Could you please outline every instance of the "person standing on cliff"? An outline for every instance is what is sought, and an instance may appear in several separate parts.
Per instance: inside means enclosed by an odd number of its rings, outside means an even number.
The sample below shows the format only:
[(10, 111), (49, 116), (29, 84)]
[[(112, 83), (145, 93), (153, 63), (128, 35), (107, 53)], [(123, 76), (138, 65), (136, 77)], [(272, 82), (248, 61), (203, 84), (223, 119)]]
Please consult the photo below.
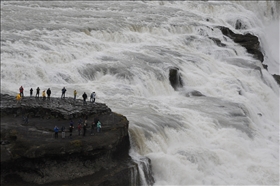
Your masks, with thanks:
[(62, 92), (61, 98), (65, 98), (65, 94), (67, 90), (65, 89), (67, 88), (63, 87)]
[(17, 104), (21, 102), (21, 98), (20, 94), (21, 93), (17, 94), (16, 99), (17, 100)]
[(97, 133), (101, 132), (101, 123), (98, 119), (97, 126)]
[(85, 117), (84, 123), (86, 126), (87, 128), (87, 117)]
[(30, 97), (32, 97), (33, 93), (33, 89), (31, 87), (30, 92)]
[(91, 135), (94, 135), (94, 130), (95, 122), (92, 122), (91, 127)]
[(61, 128), (62, 134), (62, 138), (65, 138), (65, 127), (63, 125)]
[(84, 102), (82, 103), (86, 104), (87, 94), (84, 92), (83, 96), (82, 94), (83, 100)]
[(49, 87), (47, 91), (48, 100), (50, 100), (51, 91)]
[(86, 134), (86, 124), (84, 124), (83, 127), (83, 136), (87, 135)]
[(42, 93), (43, 100), (47, 99), (46, 98), (46, 96), (45, 89)]
[(39, 98), (40, 89), (41, 88), (37, 87), (36, 92), (36, 96), (34, 96)]
[(24, 96), (23, 93), (24, 90), (22, 86), (19, 88), (20, 94), (20, 96), (23, 97)]
[(59, 138), (58, 137), (58, 133), (59, 129), (56, 125), (54, 128), (55, 135), (55, 139)]
[(78, 91), (74, 90), (74, 101), (76, 101), (77, 92)]
[(78, 127), (78, 135), (80, 136), (81, 129), (82, 127), (81, 123), (79, 123), (77, 129)]
[(94, 92), (93, 91), (90, 98), (90, 103), (91, 101), (94, 105), (95, 103), (96, 93)]
[(70, 132), (69, 137), (72, 138), (72, 133), (74, 128), (74, 124), (72, 120), (70, 122), (69, 130)]

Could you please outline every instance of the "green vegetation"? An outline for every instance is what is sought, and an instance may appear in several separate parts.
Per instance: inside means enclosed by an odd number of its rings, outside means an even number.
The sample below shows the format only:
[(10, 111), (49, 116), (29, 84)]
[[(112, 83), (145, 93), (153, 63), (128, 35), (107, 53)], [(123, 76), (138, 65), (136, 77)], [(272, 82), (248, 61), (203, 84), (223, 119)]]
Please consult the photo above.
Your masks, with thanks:
[(70, 144), (76, 147), (81, 147), (82, 145), (82, 141), (80, 140), (74, 140), (70, 142)]

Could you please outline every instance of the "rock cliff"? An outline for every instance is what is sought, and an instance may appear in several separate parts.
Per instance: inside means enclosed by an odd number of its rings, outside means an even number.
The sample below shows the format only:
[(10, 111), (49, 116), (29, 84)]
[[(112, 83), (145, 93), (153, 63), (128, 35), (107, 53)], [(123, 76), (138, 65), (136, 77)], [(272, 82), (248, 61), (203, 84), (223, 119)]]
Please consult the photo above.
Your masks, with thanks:
[[(16, 103), (15, 97), (1, 94), (1, 185), (73, 185), (139, 185), (141, 182), (138, 171), (138, 164), (133, 161), (129, 155), (129, 143), (128, 129), (129, 123), (126, 117), (113, 112), (105, 104), (99, 103), (93, 104), (89, 103), (85, 104), (80, 100), (75, 100), (68, 98), (63, 99), (57, 98), (52, 98), (49, 100), (43, 100), (42, 98), (24, 97), (20, 103)], [(91, 125), (96, 117), (102, 122), (102, 132), (97, 134), (95, 126), (94, 135), (90, 135), (91, 131)], [(78, 135), (77, 125), (80, 120), (87, 120), (87, 125), (86, 136)], [(60, 131), (57, 139), (54, 138), (54, 126), (60, 127), (65, 126), (66, 130), (66, 138), (63, 139)], [(71, 119), (74, 123), (73, 137), (69, 137), (69, 124)], [(153, 184), (153, 179), (150, 172), (147, 183)], [(151, 170), (150, 166), (147, 170)]]
[[(268, 66), (264, 64), (263, 65), (264, 57), (264, 56), (261, 49), (259, 39), (258, 37), (250, 33), (243, 34), (237, 34), (233, 32), (233, 31), (226, 27), (220, 26), (216, 27), (219, 28), (223, 34), (233, 40), (234, 42), (239, 44), (245, 48), (246, 48), (247, 52), (253, 55), (254, 58), (260, 61), (265, 69), (267, 70)], [(271, 75), (273, 76), (276, 82), (280, 85), (280, 76), (276, 74)], [(236, 24), (236, 28), (239, 29), (243, 27), (243, 26), (239, 19)], [(209, 38), (215, 41), (219, 47), (221, 42), (216, 40), (216, 42), (213, 38)]]

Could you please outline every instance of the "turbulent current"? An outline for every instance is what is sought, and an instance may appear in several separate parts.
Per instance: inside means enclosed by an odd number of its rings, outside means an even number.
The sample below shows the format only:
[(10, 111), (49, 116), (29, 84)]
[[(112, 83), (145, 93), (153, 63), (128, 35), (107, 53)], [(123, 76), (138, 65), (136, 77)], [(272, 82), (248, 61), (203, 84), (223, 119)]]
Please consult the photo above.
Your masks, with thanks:
[[(147, 157), (151, 160), (152, 170), (156, 185), (279, 185), (279, 87), (271, 74), (279, 74), (279, 5), (277, 1), (246, 2), (236, 1), (150, 1), (123, 2), (111, 1), (106, 2), (56, 1), (43, 2), (39, 1), (1, 1), (1, 92), (16, 95), (20, 86), (25, 87), (25, 94), (29, 95), (29, 88), (45, 90), (51, 88), (53, 96), (60, 96), (63, 86), (67, 89), (66, 96), (73, 97), (73, 89), (77, 90), (79, 100), (85, 91), (88, 95), (94, 90), (97, 94), (97, 102), (104, 102), (115, 112), (125, 115), (131, 124), (129, 130), (131, 145), (130, 155), (138, 163)], [(264, 57), (264, 64), (268, 64), (268, 70), (264, 69), (261, 63), (245, 51), (247, 50), (224, 35), (216, 26), (224, 26), (239, 34), (251, 33), (258, 36)], [(183, 83), (182, 87), (174, 90), (169, 81), (169, 69), (178, 68)], [(139, 165), (143, 185), (147, 184), (143, 171)], [(219, 47), (211, 38), (219, 39), (223, 45)], [(191, 95), (195, 91), (204, 96)], [(242, 25), (238, 30), (236, 24)]]

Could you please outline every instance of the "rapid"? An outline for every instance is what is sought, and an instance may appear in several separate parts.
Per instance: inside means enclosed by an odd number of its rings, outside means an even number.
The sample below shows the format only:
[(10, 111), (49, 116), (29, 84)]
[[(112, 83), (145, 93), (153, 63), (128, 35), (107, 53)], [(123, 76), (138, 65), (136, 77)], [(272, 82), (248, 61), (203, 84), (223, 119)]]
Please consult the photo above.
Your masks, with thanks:
[[(145, 161), (145, 157), (150, 158), (155, 185), (279, 185), (279, 87), (271, 74), (279, 74), (279, 2), (275, 1), (187, 1), (153, 1), (119, 2), (51, 1), (47, 2), (35, 1), (1, 1), (1, 93), (16, 95), (21, 84), (25, 89), (25, 94), (29, 95), (29, 88), (45, 90), (51, 88), (53, 96), (60, 97), (63, 86), (67, 88), (66, 96), (72, 97), (75, 88), (80, 100), (84, 91), (89, 94), (94, 90), (97, 94), (97, 101), (107, 104), (113, 111), (126, 116), (130, 123), (129, 133), (131, 144), (130, 156), (137, 162)], [(249, 32), (259, 37), (265, 58), (264, 63), (268, 65), (268, 71), (263, 68), (261, 62), (255, 59), (242, 47), (223, 35), (216, 26), (224, 26), (240, 34)], [(174, 67), (179, 69), (184, 86), (175, 91), (169, 83), (169, 69)], [(218, 38), (225, 46), (217, 46), (209, 37)], [(139, 165), (143, 185), (147, 184), (143, 171)], [(237, 20), (242, 21), (242, 28), (237, 30), (235, 26)], [(198, 91), (205, 96), (191, 96), (192, 91)]]

